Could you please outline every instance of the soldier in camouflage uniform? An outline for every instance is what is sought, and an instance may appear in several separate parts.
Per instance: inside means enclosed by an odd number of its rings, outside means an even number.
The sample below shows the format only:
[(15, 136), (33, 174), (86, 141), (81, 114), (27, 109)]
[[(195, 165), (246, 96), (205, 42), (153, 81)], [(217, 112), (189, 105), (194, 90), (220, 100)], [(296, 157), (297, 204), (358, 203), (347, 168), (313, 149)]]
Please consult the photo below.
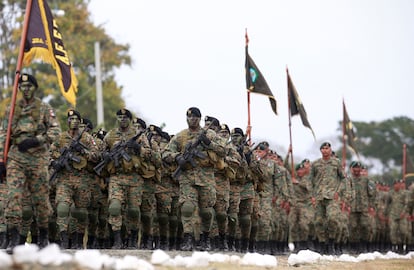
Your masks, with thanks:
[[(162, 166), (161, 171), (161, 180), (155, 182), (155, 187), (156, 211), (154, 219), (153, 233), (154, 237), (154, 248), (156, 249), (169, 250), (169, 244), (168, 240), (170, 227), (170, 218), (172, 206), (173, 189), (176, 182), (171, 178), (171, 174), (168, 170), (167, 166)], [(168, 133), (162, 131), (160, 127), (150, 124), (148, 132), (151, 132), (150, 138), (151, 144), (156, 144), (160, 151), (162, 151), (168, 143), (170, 139)], [(177, 234), (173, 232), (174, 237)]]
[(306, 175), (305, 165), (301, 163), (295, 166), (295, 168), (297, 181), (293, 183), (293, 195), (297, 204), (291, 206), (289, 218), (290, 230), (290, 236), (295, 246), (295, 251), (303, 250), (309, 248), (307, 243), (309, 236), (309, 225), (313, 217), (313, 208), (311, 204), (312, 188), (312, 184), (310, 180), (308, 175)]
[[(96, 231), (96, 242), (93, 246), (93, 248), (97, 248), (102, 249), (110, 247), (110, 242), (108, 220), (109, 215), (108, 210), (109, 205), (108, 204), (108, 190), (109, 174), (99, 176), (99, 187), (101, 191), (101, 195), (99, 198), (98, 203), (99, 207), (98, 212), (98, 223)], [(104, 146), (103, 139), (107, 133), (104, 129), (100, 129), (95, 133), (93, 133), (94, 138), (98, 148), (98, 149), (101, 154), (104, 150), (105, 144)]]
[[(119, 249), (123, 248), (121, 233), (121, 227), (127, 223), (130, 234), (128, 241), (129, 245), (136, 246), (138, 234), (141, 222), (141, 206), (144, 180), (142, 176), (142, 163), (153, 159), (159, 158), (159, 154), (150, 149), (145, 133), (138, 135), (136, 128), (131, 126), (132, 114), (128, 109), (121, 109), (116, 112), (119, 127), (109, 131), (104, 138), (105, 149), (109, 151), (118, 145), (125, 143), (123, 149), (132, 160), (123, 159), (119, 160), (119, 166), (112, 160), (107, 166), (107, 170), (110, 174), (109, 187), (109, 216), (108, 220), (112, 228), (114, 239), (112, 249)], [(109, 152), (103, 152), (103, 158), (109, 154)], [(134, 136), (138, 136), (135, 140), (131, 140)], [(126, 220), (122, 220), (125, 213)]]
[[(58, 137), (60, 129), (55, 113), (52, 107), (42, 101), (34, 95), (38, 88), (38, 84), (34, 76), (27, 74), (22, 74), (19, 76), (18, 87), (24, 97), (17, 102), (15, 109), (13, 119), (11, 125), (11, 145), (7, 161), (7, 179), (8, 199), (5, 212), (6, 221), (11, 238), (6, 252), (12, 253), (13, 248), (20, 243), (20, 237), (19, 233), (22, 222), (22, 198), (25, 187), (30, 192), (36, 215), (36, 219), (39, 229), (39, 244), (41, 248), (48, 244), (48, 220), (51, 210), (49, 199), (48, 170), (49, 158), (48, 145)], [(4, 119), (0, 133), (0, 158), (4, 157), (4, 149), (8, 124), (8, 120)], [(0, 168), (4, 168), (4, 162), (0, 159)], [(5, 115), (9, 115), (10, 108), (8, 108)]]
[(384, 252), (391, 249), (390, 242), (389, 217), (387, 216), (389, 204), (391, 201), (390, 194), (390, 190), (389, 186), (384, 183), (380, 183), (377, 188), (376, 204), (377, 214), (377, 241), (379, 244), (379, 251)]
[[(230, 184), (230, 205), (229, 210), (228, 237), (229, 251), (236, 251), (236, 243), (241, 252), (247, 252), (249, 238), (251, 227), (251, 208), (249, 208), (250, 212), (243, 215), (243, 220), (240, 220), (240, 205), (242, 201), (242, 192), (244, 187), (248, 181), (248, 164), (245, 155), (245, 147), (248, 148), (245, 142), (246, 138), (241, 128), (236, 127), (231, 130), (231, 143), (238, 153), (239, 155), (240, 165), (235, 168), (235, 179)], [(238, 239), (238, 234), (241, 234), (241, 227), (244, 231), (243, 239)], [(254, 192), (253, 185), (250, 183), (252, 195)], [(245, 198), (242, 202), (246, 202)], [(248, 236), (245, 235), (247, 232)]]
[[(142, 246), (141, 244), (142, 249), (150, 249), (150, 250), (154, 248), (154, 242), (159, 242), (159, 239), (154, 239), (153, 237), (154, 221), (156, 217), (157, 206), (156, 195), (156, 187), (158, 183), (160, 183), (162, 175), (162, 167), (161, 158), (155, 159), (151, 162), (142, 162), (141, 167), (145, 168), (145, 172), (141, 173), (144, 179), (142, 200), (141, 209), (142, 235)], [(155, 140), (154, 135), (157, 136), (156, 126), (152, 125), (145, 131), (146, 138), (150, 147), (154, 153), (156, 153), (159, 158), (161, 156), (158, 142)], [(139, 130), (139, 132), (143, 130)]]
[(217, 199), (215, 207), (219, 233), (219, 238), (218, 249), (224, 251), (228, 251), (228, 235), (230, 228), (234, 237), (235, 235), (239, 210), (240, 198), (240, 186), (236, 182), (236, 174), (237, 168), (239, 168), (241, 164), (241, 157), (234, 145), (229, 142), (230, 136), (230, 128), (225, 124), (221, 124), (217, 135), (224, 139), (222, 141), (226, 151), (224, 159), (224, 170), (219, 170), (215, 173), (216, 181)]
[[(219, 143), (219, 139), (214, 131), (210, 129), (204, 130), (200, 127), (201, 113), (198, 108), (191, 107), (186, 112), (188, 128), (181, 131), (173, 137), (163, 153), (163, 158), (165, 162), (172, 163), (175, 159), (180, 169), (180, 175), (177, 177), (180, 185), (180, 195), (179, 199), (181, 220), (183, 227), (184, 236), (182, 249), (188, 251), (193, 249), (194, 245), (194, 227), (199, 218), (197, 210), (201, 218), (201, 229), (202, 233), (201, 242), (201, 249), (206, 250), (211, 249), (209, 233), (211, 229), (214, 216), (214, 207), (216, 200), (216, 191), (214, 175), (214, 167), (220, 158), (224, 157), (225, 153), (224, 147)], [(195, 155), (189, 155), (190, 152)]]
[(350, 165), (351, 174), (349, 180), (352, 195), (350, 219), (350, 231), (352, 232), (349, 236), (349, 240), (352, 248), (359, 252), (359, 253), (368, 251), (369, 235), (369, 212), (375, 212), (375, 200), (376, 190), (375, 183), (365, 176), (361, 175), (362, 164), (358, 161), (353, 161)]
[(335, 234), (338, 228), (338, 220), (337, 216), (340, 215), (339, 195), (338, 191), (345, 177), (342, 170), (340, 160), (333, 156), (330, 142), (325, 142), (319, 148), (323, 157), (313, 162), (312, 161), (310, 177), (313, 187), (313, 191), (312, 202), (315, 208), (315, 230), (320, 246), (325, 249), (320, 251), (322, 253), (335, 254), (334, 245)]
[(396, 180), (393, 185), (393, 188), (390, 192), (390, 203), (388, 209), (390, 232), (390, 238), (392, 246), (392, 251), (402, 254), (406, 253), (405, 252), (404, 247), (411, 232), (408, 232), (409, 215), (408, 211), (409, 193), (406, 189), (404, 180)]
[[(91, 196), (90, 189), (91, 176), (87, 169), (87, 165), (88, 161), (96, 162), (98, 159), (98, 149), (94, 139), (89, 133), (80, 131), (79, 126), (82, 118), (79, 112), (74, 110), (69, 110), (67, 116), (68, 130), (61, 133), (59, 138), (52, 143), (51, 148), (53, 161), (52, 166), (57, 170), (56, 187), (57, 226), (58, 224), (61, 243), (60, 244), (61, 248), (66, 249), (69, 247), (68, 234), (68, 227), (69, 213), (75, 221), (76, 231), (71, 243), (80, 249), (83, 245), (83, 237), (88, 225), (88, 208)], [(79, 162), (72, 160), (67, 160), (69, 167), (67, 168), (62, 164), (58, 164), (59, 158), (65, 151), (69, 151), (80, 160)], [(71, 148), (70, 145), (75, 139), (80, 143)], [(71, 206), (73, 206), (72, 211), (70, 213)]]

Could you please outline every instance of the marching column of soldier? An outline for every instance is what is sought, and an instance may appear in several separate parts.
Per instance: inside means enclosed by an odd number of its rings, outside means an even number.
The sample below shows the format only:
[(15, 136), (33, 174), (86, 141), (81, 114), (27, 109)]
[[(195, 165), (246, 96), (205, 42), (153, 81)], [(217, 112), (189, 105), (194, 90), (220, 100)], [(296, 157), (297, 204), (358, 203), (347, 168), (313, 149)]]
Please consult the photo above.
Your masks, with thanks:
[(123, 249), (144, 249), (258, 252), (264, 254), (285, 254), (288, 250), (288, 243), (293, 242), (296, 250), (309, 249), (325, 254), (357, 253), (371, 251), (391, 251), (403, 253), (414, 249), (414, 186), (398, 180), (390, 187), (381, 183), (374, 183), (368, 175), (366, 166), (357, 160), (350, 163), (348, 176), (328, 141), (320, 146), (321, 158), (312, 162), (306, 159), (296, 165), (294, 176), (286, 168), (282, 158), (264, 141), (251, 148), (242, 129), (238, 127), (232, 128), (209, 115), (204, 118), (205, 125), (201, 127), (202, 114), (198, 108), (190, 107), (185, 114), (188, 127), (172, 136), (157, 126), (149, 125), (126, 109), (116, 111), (117, 126), (107, 132), (101, 129), (93, 133), (93, 124), (74, 109), (67, 111), (67, 130), (62, 132), (52, 107), (38, 99), (35, 94), (39, 86), (34, 76), (21, 73), (18, 84), (22, 97), (16, 104), (11, 126), (9, 150), (6, 163), (3, 159), (9, 119), (3, 119), (0, 129), (0, 248), (12, 253), (14, 247), (28, 241), (36, 243), (42, 248), (52, 242), (58, 243), (62, 249), (102, 248)]

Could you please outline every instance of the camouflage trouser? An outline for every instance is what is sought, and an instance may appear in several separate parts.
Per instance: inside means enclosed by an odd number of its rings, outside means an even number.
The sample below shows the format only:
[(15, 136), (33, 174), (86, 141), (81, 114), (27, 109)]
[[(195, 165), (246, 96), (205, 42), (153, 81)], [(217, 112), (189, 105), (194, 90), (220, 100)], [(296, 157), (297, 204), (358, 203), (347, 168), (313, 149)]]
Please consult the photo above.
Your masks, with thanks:
[(302, 202), (298, 202), (290, 209), (289, 220), (291, 241), (307, 241), (309, 236), (310, 224), (313, 218), (313, 211), (312, 206), (308, 203)]
[(228, 219), (227, 216), (227, 212), (229, 207), (230, 193), (230, 183), (227, 177), (221, 174), (215, 174), (216, 184), (216, 202), (214, 206), (215, 214), (214, 223), (213, 227), (217, 228), (216, 230), (212, 229), (216, 232), (211, 234), (216, 237), (219, 233), (223, 235), (227, 233), (227, 223)]
[(341, 211), (341, 212), (338, 216), (338, 229), (335, 238), (335, 242), (338, 243), (347, 243), (349, 239), (349, 216), (347, 211)]
[[(180, 209), (180, 215), (184, 233), (188, 233), (196, 235), (196, 231), (198, 230), (197, 225), (199, 222), (200, 217), (201, 219), (201, 230), (204, 232), (210, 232), (212, 227), (213, 217), (214, 212), (207, 212), (204, 215), (201, 211), (210, 209), (213, 211), (213, 207), (216, 201), (216, 190), (214, 185), (199, 186), (195, 185), (180, 185), (180, 195), (179, 199)], [(192, 207), (193, 213), (191, 217), (187, 217), (183, 216), (183, 207), (185, 204)]]
[(238, 215), (239, 215), (240, 197), (241, 186), (239, 182), (235, 183), (231, 183), (230, 188), (229, 198), (228, 219), (228, 232), (229, 236), (235, 237), (237, 228), (239, 226)]
[(22, 198), (26, 188), (30, 194), (32, 206), (34, 208), (35, 218), (40, 229), (41, 228), (47, 228), (49, 217), (51, 213), (51, 208), (49, 200), (48, 169), (47, 171), (48, 161), (48, 155), (37, 157), (29, 157), (23, 158), (18, 162), (13, 159), (9, 159), (7, 165), (7, 179), (8, 199), (5, 211), (6, 222), (9, 228), (16, 227), (20, 230), (22, 222), (23, 208)]
[(0, 183), (0, 233), (8, 231), (7, 230), (6, 221), (4, 216), (5, 208), (7, 201), (7, 185), (4, 181), (4, 183)]
[(251, 217), (252, 224), (251, 222), (250, 240), (252, 240), (256, 241), (257, 239), (257, 235), (259, 223), (258, 223), (260, 216), (259, 218), (260, 208), (260, 198), (258, 193), (256, 192), (255, 196), (253, 200), (253, 209)]
[[(74, 170), (70, 172), (66, 172), (59, 177), (56, 187), (57, 220), (57, 224), (59, 228), (59, 232), (66, 231), (68, 232), (68, 225), (69, 211), (73, 222), (72, 226), (76, 226), (72, 230), (83, 234), (88, 226), (88, 208), (91, 196), (89, 182), (90, 184), (90, 175), (91, 174)], [(71, 206), (73, 206), (71, 210), (69, 210)]]
[(390, 217), (390, 239), (392, 244), (395, 245), (402, 244), (406, 244), (408, 239), (411, 232), (408, 231), (408, 227), (409, 222), (406, 218), (394, 217)]
[(270, 196), (260, 196), (259, 199), (259, 210), (260, 208), (258, 215), (259, 215), (258, 222), (258, 227), (257, 240), (260, 241), (269, 241), (272, 230), (271, 228), (272, 226), (272, 197)]
[(169, 231), (169, 217), (171, 213), (172, 201), (171, 193), (167, 192), (157, 192), (156, 194), (155, 192), (156, 202), (156, 215), (154, 223), (154, 235), (163, 236), (168, 237)]
[[(91, 197), (90, 198), (90, 202), (88, 206), (88, 217), (89, 221), (88, 226), (88, 236), (96, 236), (99, 224), (99, 217), (102, 206), (103, 208), (102, 202), (106, 196), (102, 192), (100, 185), (100, 178), (94, 174), (90, 174), (89, 187)], [(106, 207), (107, 209), (107, 204)]]
[[(143, 187), (143, 181), (142, 177), (135, 173), (132, 172), (127, 174), (120, 173), (112, 175), (110, 178), (108, 198), (109, 202), (109, 208), (108, 206), (109, 216), (108, 221), (111, 226), (113, 231), (120, 231), (122, 226), (127, 224), (129, 229), (136, 230), (140, 229), (141, 217), (140, 210), (142, 199)], [(126, 220), (122, 220), (124, 215)]]
[(251, 230), (252, 230), (253, 209), (255, 198), (255, 193), (252, 181), (242, 185), (240, 193), (239, 216), (238, 214), (239, 226), (237, 227), (237, 231), (236, 235), (238, 239), (250, 239)]
[(349, 237), (349, 241), (352, 243), (357, 243), (363, 241), (368, 241), (369, 231), (369, 217), (368, 212), (351, 212), (349, 219), (349, 223), (350, 225), (349, 227), (351, 232), (352, 232)]
[(156, 215), (156, 209), (157, 203), (155, 193), (156, 190), (155, 185), (155, 181), (152, 179), (144, 179), (142, 191), (141, 215), (142, 233), (148, 235), (153, 235), (153, 227), (154, 219)]
[(341, 212), (340, 206), (338, 202), (332, 199), (322, 199), (316, 201), (315, 214), (315, 231), (317, 238), (320, 242), (326, 242), (330, 239), (335, 239), (336, 233), (339, 226), (338, 221), (338, 217)]
[(280, 206), (280, 202), (278, 201), (277, 200), (276, 205), (273, 205), (272, 210), (272, 225), (271, 240), (277, 241), (280, 242), (284, 242), (288, 240), (289, 230), (289, 226), (288, 215), (285, 209)]

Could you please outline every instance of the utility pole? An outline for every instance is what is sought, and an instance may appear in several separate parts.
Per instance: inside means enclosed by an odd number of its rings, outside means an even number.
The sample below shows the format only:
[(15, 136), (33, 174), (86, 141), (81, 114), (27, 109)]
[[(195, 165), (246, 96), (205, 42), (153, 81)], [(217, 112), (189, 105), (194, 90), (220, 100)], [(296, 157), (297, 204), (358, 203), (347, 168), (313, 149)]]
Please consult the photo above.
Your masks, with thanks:
[(102, 84), (101, 73), (100, 52), (100, 45), (98, 41), (96, 41), (95, 44), (95, 59), (96, 79), (96, 95), (97, 115), (97, 126), (102, 126), (100, 127), (104, 128), (104, 116), (103, 103)]

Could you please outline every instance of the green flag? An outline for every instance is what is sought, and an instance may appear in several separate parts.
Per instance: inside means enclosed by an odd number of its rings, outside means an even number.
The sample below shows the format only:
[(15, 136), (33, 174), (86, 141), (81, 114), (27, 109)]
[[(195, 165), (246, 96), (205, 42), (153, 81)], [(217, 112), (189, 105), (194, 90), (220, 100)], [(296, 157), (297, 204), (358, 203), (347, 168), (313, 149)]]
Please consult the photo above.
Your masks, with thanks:
[(288, 71), (287, 70), (288, 88), (288, 96), (291, 116), (294, 116), (299, 114), (303, 125), (311, 130), (314, 137), (315, 139), (315, 135), (313, 130), (308, 120), (306, 111), (305, 110), (304, 106), (301, 101), (298, 94), (296, 89), (292, 81)]
[(248, 53), (248, 45), (246, 44), (245, 52), (246, 54), (245, 68), (246, 70), (246, 89), (252, 93), (256, 93), (268, 96), (273, 112), (277, 115), (277, 104), (275, 98), (270, 89), (265, 79), (260, 71), (257, 67), (253, 60)]

